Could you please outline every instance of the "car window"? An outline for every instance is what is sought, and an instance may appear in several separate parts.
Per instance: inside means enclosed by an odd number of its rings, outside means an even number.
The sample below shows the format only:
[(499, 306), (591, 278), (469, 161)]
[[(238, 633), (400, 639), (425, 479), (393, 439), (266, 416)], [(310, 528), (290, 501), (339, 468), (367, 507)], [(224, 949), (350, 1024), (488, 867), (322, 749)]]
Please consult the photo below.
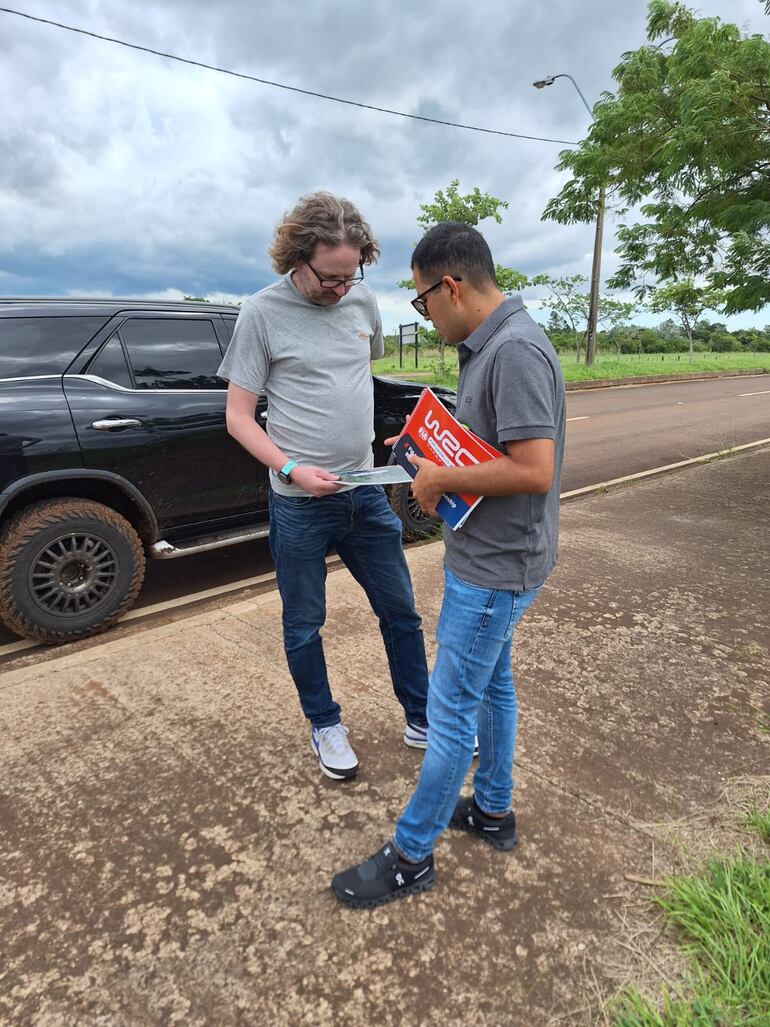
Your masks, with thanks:
[(81, 349), (105, 322), (105, 317), (4, 317), (0, 318), (0, 378), (54, 374), (62, 374)]
[(226, 338), (226, 349), (232, 338), (237, 318), (237, 315), (229, 315), (225, 314), (222, 319), (225, 328)]
[(130, 318), (119, 328), (133, 372), (136, 389), (225, 389), (228, 385), (216, 375), (222, 357), (213, 323), (209, 320), (189, 318)]
[(86, 372), (127, 388), (133, 388), (133, 383), (122, 345), (117, 333), (114, 333), (102, 347), (88, 366)]

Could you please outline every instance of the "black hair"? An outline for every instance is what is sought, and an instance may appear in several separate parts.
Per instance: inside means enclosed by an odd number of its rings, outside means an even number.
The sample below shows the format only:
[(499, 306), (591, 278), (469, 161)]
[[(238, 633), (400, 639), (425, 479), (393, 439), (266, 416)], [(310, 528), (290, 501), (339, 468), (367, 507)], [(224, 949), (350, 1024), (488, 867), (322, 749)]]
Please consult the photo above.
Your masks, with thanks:
[(490, 285), (496, 286), (495, 267), (489, 247), (481, 233), (471, 226), (458, 221), (444, 221), (429, 229), (414, 249), (411, 260), (411, 267), (419, 271), (421, 277), (426, 279), (447, 275), (461, 277), (479, 290), (486, 290)]

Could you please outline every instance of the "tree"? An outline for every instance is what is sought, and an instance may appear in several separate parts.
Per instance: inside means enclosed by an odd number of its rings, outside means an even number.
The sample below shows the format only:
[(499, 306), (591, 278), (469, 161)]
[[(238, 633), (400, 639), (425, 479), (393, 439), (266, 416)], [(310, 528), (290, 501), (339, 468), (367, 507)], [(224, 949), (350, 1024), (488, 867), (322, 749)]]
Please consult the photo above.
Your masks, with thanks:
[(723, 292), (714, 288), (702, 287), (695, 284), (692, 279), (678, 280), (659, 287), (652, 292), (648, 304), (650, 310), (656, 313), (669, 312), (674, 313), (688, 339), (689, 353), (689, 361), (693, 360), (693, 331), (699, 319), (705, 311), (719, 309), (724, 303), (725, 298)]
[(569, 331), (570, 326), (566, 319), (555, 309), (551, 309), (547, 323), (544, 327), (548, 334), (554, 334)]
[[(417, 223), (426, 231), (434, 225), (447, 220), (458, 221), (475, 227), (479, 222), (492, 217), (497, 223), (501, 223), (502, 217), (499, 210), (508, 208), (508, 202), (481, 192), (478, 187), (474, 187), (473, 191), (463, 196), (459, 195), (459, 179), (453, 179), (445, 191), (439, 190), (435, 193), (433, 202), (420, 205), (421, 214), (417, 218)], [(528, 284), (526, 276), (515, 270), (496, 264), (495, 269), (499, 287), (507, 296)], [(442, 368), (444, 363), (444, 340), (438, 337), (439, 361)], [(412, 278), (398, 282), (399, 288), (415, 289), (414, 282)]]
[(581, 274), (556, 278), (541, 273), (533, 278), (531, 284), (547, 288), (550, 292), (544, 304), (553, 311), (557, 311), (566, 321), (574, 336), (576, 352), (576, 362), (580, 363), (580, 353), (582, 340), (579, 334), (579, 325), (584, 322), (587, 326), (587, 311), (584, 302), (588, 294), (582, 294), (578, 291), (587, 284), (587, 278)]
[[(540, 274), (531, 279), (528, 284), (546, 287), (549, 291), (549, 295), (544, 304), (550, 308), (552, 318), (555, 312), (566, 320), (568, 328), (572, 330), (575, 338), (576, 362), (580, 362), (581, 347), (586, 335), (590, 306), (590, 293), (581, 291), (588, 283), (587, 278), (582, 275), (554, 278), (546, 274)], [(610, 329), (626, 323), (631, 319), (637, 307), (636, 303), (621, 301), (609, 296), (603, 296), (599, 308), (598, 322)], [(583, 326), (582, 334), (578, 330)]]
[(603, 185), (616, 212), (622, 215), (641, 203), (639, 223), (622, 225), (618, 231), (620, 267), (607, 284), (616, 288), (634, 288), (640, 297), (650, 288), (650, 277), (665, 283), (685, 276), (701, 280), (709, 287), (725, 288), (725, 313), (759, 308), (770, 302), (770, 42), (759, 35), (744, 36), (737, 26), (712, 18), (700, 18), (681, 2), (650, 0), (646, 33), (650, 44), (625, 54), (612, 74), (618, 84), (617, 93), (605, 93), (594, 108), (594, 119), (586, 139), (574, 150), (561, 152), (558, 169), (570, 171), (573, 177), (547, 205), (544, 216), (562, 223), (589, 222), (595, 218), (595, 196)]
[(474, 226), (481, 221), (491, 217), (499, 224), (503, 219), (498, 209), (508, 209), (507, 202), (480, 191), (478, 187), (474, 187), (473, 191), (463, 196), (459, 196), (459, 179), (453, 179), (445, 192), (439, 190), (435, 193), (433, 203), (420, 204), (421, 213), (416, 220), (425, 230), (438, 223), (449, 220), (462, 222)]
[(510, 268), (505, 267), (499, 264), (495, 264), (495, 272), (498, 286), (503, 293), (508, 296), (518, 292), (530, 284), (527, 276), (520, 272)]
[[(459, 195), (459, 179), (453, 179), (445, 191), (439, 190), (435, 193), (433, 202), (420, 205), (421, 214), (417, 218), (417, 223), (426, 231), (433, 226), (443, 221), (452, 220), (475, 226), (481, 221), (491, 217), (499, 224), (502, 220), (499, 208), (507, 209), (508, 202), (481, 192), (477, 186), (472, 191), (464, 196)], [(398, 282), (400, 288), (414, 289), (414, 282), (412, 278)]]

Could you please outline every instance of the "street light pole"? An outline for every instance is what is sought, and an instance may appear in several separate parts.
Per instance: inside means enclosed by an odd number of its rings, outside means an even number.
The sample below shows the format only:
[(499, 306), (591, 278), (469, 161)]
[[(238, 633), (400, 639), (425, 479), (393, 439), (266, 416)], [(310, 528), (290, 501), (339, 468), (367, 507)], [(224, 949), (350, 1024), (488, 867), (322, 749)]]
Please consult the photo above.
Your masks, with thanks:
[[(600, 190), (597, 205), (597, 215), (593, 255), (587, 331), (586, 356), (585, 360), (587, 365), (593, 364), (595, 356), (599, 306), (599, 290), (601, 270), (601, 258), (605, 205), (605, 189), (603, 185)], [(554, 76), (549, 76), (533, 83), (534, 87), (540, 89), (553, 84), (556, 79), (563, 77), (568, 78), (572, 83), (593, 121), (593, 112), (574, 78), (565, 72)]]

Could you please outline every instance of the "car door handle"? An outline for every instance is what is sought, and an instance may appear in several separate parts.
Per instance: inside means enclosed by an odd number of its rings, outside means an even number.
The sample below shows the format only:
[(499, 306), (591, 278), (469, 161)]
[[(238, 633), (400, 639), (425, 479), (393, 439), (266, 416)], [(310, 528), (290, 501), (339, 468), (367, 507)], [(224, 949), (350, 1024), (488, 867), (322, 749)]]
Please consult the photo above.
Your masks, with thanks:
[(107, 418), (92, 422), (91, 427), (97, 430), (112, 431), (117, 431), (129, 428), (136, 428), (141, 427), (141, 421), (133, 418)]

